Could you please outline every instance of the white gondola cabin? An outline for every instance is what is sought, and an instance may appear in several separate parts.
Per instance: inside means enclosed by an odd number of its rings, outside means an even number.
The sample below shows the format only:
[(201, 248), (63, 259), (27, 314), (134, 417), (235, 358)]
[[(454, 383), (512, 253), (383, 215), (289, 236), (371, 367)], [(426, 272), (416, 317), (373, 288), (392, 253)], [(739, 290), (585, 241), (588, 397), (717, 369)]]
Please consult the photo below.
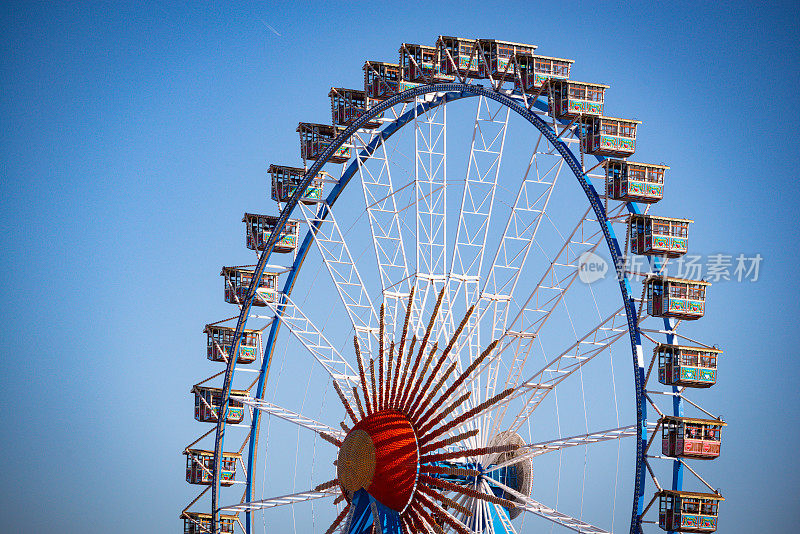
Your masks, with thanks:
[(573, 80), (561, 79), (552, 79), (547, 81), (545, 89), (550, 95), (550, 105), (551, 109), (558, 119), (573, 119), (577, 117), (591, 115), (601, 116), (603, 112), (604, 100), (604, 92), (610, 86), (602, 84), (581, 82)]
[[(196, 385), (191, 389), (195, 396), (195, 419), (200, 422), (214, 423), (218, 423), (218, 412), (222, 403), (222, 396), (223, 390), (218, 388)], [(244, 406), (241, 401), (231, 398), (229, 404), (226, 422), (234, 424), (240, 423), (244, 417)], [(242, 390), (230, 390), (231, 397), (235, 396), (242, 397), (249, 397), (249, 392)]]
[(658, 379), (661, 384), (672, 386), (698, 388), (706, 388), (715, 384), (717, 379), (717, 370), (718, 358), (724, 351), (714, 348), (681, 346), (670, 344), (658, 344), (654, 350), (654, 354), (658, 359)]
[(658, 276), (650, 276), (645, 281), (648, 314), (655, 317), (666, 317), (687, 320), (698, 319), (704, 315), (707, 286), (710, 286), (708, 282)]
[(719, 494), (666, 490), (662, 490), (656, 494), (659, 499), (659, 527), (666, 531), (701, 533), (713, 532), (717, 529), (718, 509), (719, 503), (725, 499)]
[[(301, 157), (305, 160), (314, 160), (319, 159), (327, 148), (332, 144), (334, 140), (341, 132), (343, 128), (323, 124), (309, 123), (299, 123), (296, 131), (300, 134), (301, 144)], [(338, 148), (330, 157), (328, 161), (334, 163), (343, 163), (349, 160), (351, 153), (350, 145), (345, 143)]]
[[(212, 514), (189, 512), (182, 512), (181, 517), (184, 521), (184, 534), (207, 534), (212, 532)], [(219, 515), (219, 532), (223, 534), (230, 534), (234, 533), (234, 525), (238, 518), (233, 515)]]
[(640, 214), (632, 214), (628, 219), (631, 253), (641, 255), (651, 255), (664, 256), (672, 258), (681, 256), (688, 251), (688, 225), (694, 221), (690, 220)]
[(585, 153), (601, 156), (612, 157), (626, 157), (631, 155), (635, 152), (637, 127), (641, 121), (602, 116), (581, 118), (583, 128), (582, 147)]
[(532, 57), (537, 46), (535, 45), (488, 39), (480, 39), (479, 42), (481, 53), (481, 59), (485, 64), (483, 72), (486, 77), (491, 76), (492, 80), (514, 81), (516, 77), (516, 70), (514, 60), (516, 56), (528, 57)]
[[(305, 169), (271, 164), (267, 171), (271, 177), (271, 198), (277, 202), (287, 202), (292, 196), (305, 175)], [(305, 204), (312, 204), (318, 202), (322, 199), (325, 178), (330, 177), (329, 173), (322, 171), (310, 183), (300, 198), (299, 201)]]
[(723, 420), (664, 416), (659, 420), (662, 430), (662, 454), (666, 456), (697, 459), (714, 459), (720, 456), (721, 436), (721, 428), (727, 425)]
[[(214, 451), (203, 450), (199, 449), (188, 449), (183, 452), (186, 456), (186, 481), (191, 484), (208, 485), (212, 484), (214, 463)], [(237, 462), (241, 460), (242, 456), (238, 453), (223, 452), (220, 473), (220, 484), (224, 486), (231, 486), (234, 482), (237, 466)]]
[(515, 80), (515, 90), (531, 94), (538, 94), (540, 90), (548, 80), (564, 80), (569, 78), (572, 64), (574, 60), (536, 55), (524, 54), (515, 55), (518, 66), (517, 73)]
[[(245, 300), (254, 272), (252, 268), (246, 267), (223, 267), (221, 273), (224, 278), (225, 298), (225, 302), (232, 304), (242, 304)], [(277, 286), (278, 276), (276, 273), (264, 272), (260, 282), (260, 286), (257, 291), (256, 296), (252, 301), (252, 305), (257, 306), (266, 306), (268, 302), (273, 302), (277, 301), (278, 295)]]
[[(234, 336), (235, 328), (217, 325), (206, 325), (204, 331), (207, 335), (207, 358), (212, 361), (216, 362), (227, 363), (228, 355), (230, 351)], [(261, 344), (261, 332), (257, 330), (245, 329), (242, 334), (241, 340), (239, 346), (239, 351), (237, 359), (237, 363), (244, 364), (249, 364), (256, 360)]]
[(452, 81), (454, 76), (441, 73), (437, 47), (414, 44), (403, 43), (399, 50), (399, 63), (401, 79), (401, 91), (420, 84), (428, 84), (440, 82)]
[(663, 198), (664, 176), (669, 167), (663, 165), (647, 164), (615, 159), (607, 159), (603, 163), (606, 173), (607, 194), (611, 199), (629, 202), (650, 203), (656, 203)]
[[(248, 249), (261, 251), (264, 250), (270, 238), (275, 232), (275, 228), (279, 217), (259, 214), (245, 213), (242, 220), (245, 224), (246, 238), (246, 245)], [(278, 253), (286, 253), (293, 252), (297, 246), (299, 231), (299, 222), (290, 218), (286, 223), (273, 247), (273, 252)]]
[(364, 88), (370, 107), (373, 101), (380, 102), (398, 93), (398, 86), (400, 78), (400, 69), (398, 64), (389, 63), (374, 61), (366, 61), (363, 67), (364, 73)]
[[(349, 126), (357, 119), (367, 112), (368, 106), (366, 92), (362, 90), (341, 88), (331, 88), (329, 95), (331, 101), (332, 119), (332, 123), (337, 126)], [(379, 127), (381, 123), (377, 119), (380, 117), (376, 117), (371, 120), (363, 124), (360, 128), (371, 129)]]
[(447, 36), (440, 36), (437, 40), (437, 47), (441, 74), (479, 79), (486, 78), (486, 64), (480, 53), (476, 40)]

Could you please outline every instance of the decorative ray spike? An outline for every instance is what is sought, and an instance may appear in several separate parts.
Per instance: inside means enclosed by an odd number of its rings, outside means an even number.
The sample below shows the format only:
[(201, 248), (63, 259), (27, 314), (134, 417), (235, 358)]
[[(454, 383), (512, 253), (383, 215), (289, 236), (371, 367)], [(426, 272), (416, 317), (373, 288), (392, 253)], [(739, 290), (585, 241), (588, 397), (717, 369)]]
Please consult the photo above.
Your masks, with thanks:
[(320, 484), (315, 487), (314, 490), (318, 492), (337, 486), (339, 483), (338, 479), (334, 479)]
[[(449, 415), (459, 406), (471, 396), (471, 391), (468, 391), (456, 400), (440, 413), (436, 414), (437, 416), (426, 425), (422, 426), (419, 431), (419, 435), (423, 435), (429, 431), (432, 427), (436, 425), (437, 421), (444, 421), (448, 415)], [(440, 398), (437, 402), (442, 402)]]
[(438, 487), (445, 490), (463, 494), (464, 495), (503, 506), (509, 509), (514, 509), (517, 505), (515, 502), (477, 491), (471, 488), (452, 483), (451, 482), (421, 474), (419, 474), (419, 481), (430, 486)]
[[(346, 411), (355, 425), (359, 421), (355, 414), (350, 404), (344, 395), (339, 385), (336, 381), (333, 381), (333, 385), (335, 390), (341, 401)], [(363, 413), (362, 416), (363, 419)]]
[[(416, 411), (423, 396), (427, 391), (428, 387), (450, 353), (473, 311), (476, 305), (472, 305), (468, 310), (451, 338), (442, 354), (440, 359), (437, 363), (436, 367), (431, 373), (425, 385), (417, 396), (416, 399), (408, 411), (411, 413)], [(422, 374), (424, 376), (424, 370)]]
[(352, 390), (358, 411), (362, 420), (365, 416), (365, 414), (360, 401), (360, 397), (359, 396), (357, 387), (353, 386)]
[(369, 416), (372, 412), (368, 387), (365, 374), (363, 361), (357, 336), (354, 336), (354, 346), (358, 363), (359, 373), (365, 401), (366, 412)]
[(431, 473), (442, 474), (465, 477), (476, 477), (481, 475), (480, 471), (473, 469), (460, 468), (431, 465), (420, 465), (420, 473)]
[(404, 322), (403, 328), (400, 340), (399, 351), (403, 352), (405, 344), (405, 340), (407, 335), (411, 312), (415, 288), (411, 286)]
[(459, 324), (445, 349), (445, 353), (449, 354), (449, 353), (453, 348), (458, 338), (465, 327), (469, 318), (472, 314), (475, 308), (474, 303), (467, 311)]
[(342, 442), (338, 439), (332, 436), (331, 436), (324, 432), (319, 432), (320, 437), (332, 444), (333, 444), (338, 447), (341, 447)]
[(426, 530), (422, 532), (428, 532), (432, 531), (438, 534), (444, 534), (443, 530), (435, 521), (417, 498), (421, 496), (418, 493), (414, 500), (411, 504), (414, 508)]
[(393, 377), (393, 381), (390, 392), (390, 399), (389, 403), (391, 408), (396, 408), (396, 398), (398, 394), (397, 387), (398, 389), (399, 376), (403, 361), (402, 352), (398, 351), (397, 357), (397, 361)]
[(419, 485), (417, 488), (430, 497), (439, 501), (465, 515), (470, 516), (472, 515), (472, 511), (459, 503), (445, 496), (441, 493), (425, 485)]
[(432, 361), (438, 348), (438, 343), (435, 343), (426, 360), (418, 376), (416, 375), (416, 371), (419, 365), (420, 359), (418, 356), (409, 378), (409, 385), (406, 386), (401, 405), (403, 410), (407, 412), (410, 405), (415, 398), (420, 387), (422, 380)]
[(455, 371), (458, 362), (452, 362), (441, 376), (424, 401), (418, 405), (418, 407), (408, 415), (418, 422), (419, 417), (421, 413), (430, 403), (432, 399), (443, 386), (451, 374)]
[(438, 405), (452, 394), (491, 353), (497, 345), (500, 340), (495, 340), (482, 352), (480, 356), (473, 361), (470, 365), (453, 383), (441, 396), (426, 413), (419, 418), (420, 424), (424, 424), (435, 412)]
[(420, 446), (424, 445), (432, 440), (469, 419), (480, 414), (487, 409), (510, 395), (514, 390), (514, 388), (509, 388), (487, 400), (444, 425), (431, 433), (421, 437), (418, 442)]
[(379, 322), (379, 354), (382, 354), (384, 351), (385, 329), (384, 314), (385, 308), (385, 304), (381, 303), (380, 309)]
[(443, 352), (428, 376), (428, 377), (425, 383), (419, 390), (410, 407), (407, 411), (410, 414), (415, 412), (419, 406), (420, 402), (427, 392), (442, 366), (447, 359), (447, 353)]
[[(408, 354), (405, 358), (405, 365), (398, 389), (397, 396), (398, 394), (397, 402), (397, 406), (402, 409), (404, 399), (407, 392), (406, 389), (410, 387), (410, 383), (413, 378), (414, 377), (409, 375), (409, 371), (411, 362), (414, 358), (412, 358), (412, 350), (409, 350)], [(415, 373), (419, 364), (417, 360), (411, 374)], [(416, 335), (412, 339), (411, 348), (416, 344)]]
[(386, 408), (390, 408), (390, 395), (392, 387), (392, 381), (391, 372), (393, 364), (394, 352), (394, 342), (391, 342), (390, 345), (389, 356), (387, 362), (386, 375), (386, 379), (384, 395), (384, 404)]
[(445, 292), (445, 287), (442, 287), (437, 298), (434, 308), (431, 315), (424, 335), (419, 348), (419, 353), (420, 355), (424, 354), (425, 349), (432, 332), (433, 327), (437, 318), (438, 314)]
[(376, 385), (374, 363), (374, 359), (370, 357), (370, 365), (369, 365), (372, 394), (371, 398), (373, 402), (374, 412), (376, 412), (380, 410), (378, 403), (377, 390)]
[(413, 527), (413, 533), (423, 533), (427, 530), (421, 518), (418, 513), (414, 510), (412, 506), (406, 509), (405, 513)]
[[(338, 526), (344, 519), (349, 513), (350, 506), (348, 503), (337, 516), (331, 525), (326, 531), (325, 534), (333, 534), (336, 530)], [(344, 495), (340, 495), (337, 499), (344, 499)], [(333, 503), (336, 504), (336, 501)]]
[(447, 452), (429, 455), (422, 455), (420, 458), (420, 463), (431, 463), (439, 461), (449, 460), (458, 458), (475, 457), (479, 457), (488, 454), (511, 452), (518, 449), (520, 445), (514, 444), (512, 445), (505, 445), (467, 449), (457, 451)]
[(378, 394), (377, 401), (378, 411), (383, 410), (385, 406), (383, 395), (384, 385), (384, 356), (381, 351), (378, 355), (377, 365), (378, 363), (377, 388)]
[(474, 429), (467, 432), (435, 442), (420, 449), (420, 454), (423, 455), (432, 451), (449, 446), (479, 434), (479, 429)]
[(469, 528), (458, 520), (436, 503), (423, 494), (418, 496), (423, 505), (435, 512), (437, 516), (442, 518), (442, 520), (451, 526), (460, 534), (471, 534)]
[(344, 421), (342, 421), (341, 423), (340, 421), (340, 426), (343, 430), (345, 433), (349, 433), (351, 429), (346, 425)]

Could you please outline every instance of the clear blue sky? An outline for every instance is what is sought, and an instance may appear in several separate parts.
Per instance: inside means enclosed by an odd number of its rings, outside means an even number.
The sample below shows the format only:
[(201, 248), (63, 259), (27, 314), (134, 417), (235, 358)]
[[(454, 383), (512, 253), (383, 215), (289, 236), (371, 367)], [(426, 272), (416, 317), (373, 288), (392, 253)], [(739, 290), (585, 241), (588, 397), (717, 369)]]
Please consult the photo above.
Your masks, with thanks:
[(581, 79), (611, 82), (608, 104), (646, 121), (648, 138), (641, 160), (668, 160), (683, 193), (668, 206), (697, 220), (692, 243), (698, 251), (764, 256), (759, 282), (716, 286), (704, 325), (726, 352), (720, 382), (706, 397), (728, 420), (722, 457), (707, 469), (728, 498), (720, 521), (721, 533), (794, 532), (800, 518), (797, 504), (800, 368), (791, 336), (800, 310), (797, 283), (798, 142), (791, 137), (799, 110), (798, 4), (737, 2), (704, 7), (692, 3), (458, 2), (420, 4), (338, 3), (162, 3), (4, 2), (0, 10), (0, 224), (2, 283), (0, 379), (3, 525), (7, 532), (176, 532), (179, 509), (187, 502), (181, 451), (197, 429), (191, 418), (189, 389), (200, 373), (208, 308), (219, 307), (218, 269), (224, 256), (241, 248), (242, 197), (266, 194), (265, 169), (270, 161), (297, 161), (297, 121), (328, 122), (331, 85), (358, 86), (364, 59), (396, 60), (399, 42), (433, 42), (439, 33), (538, 43), (543, 53), (575, 59)]

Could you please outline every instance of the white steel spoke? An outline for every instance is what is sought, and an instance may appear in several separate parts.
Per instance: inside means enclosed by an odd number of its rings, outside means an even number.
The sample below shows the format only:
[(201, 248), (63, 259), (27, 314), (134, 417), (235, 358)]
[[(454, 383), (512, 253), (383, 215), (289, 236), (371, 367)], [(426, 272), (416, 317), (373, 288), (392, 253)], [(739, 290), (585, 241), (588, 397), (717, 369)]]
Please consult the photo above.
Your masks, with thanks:
[(530, 333), (537, 335), (542, 329), (558, 303), (562, 301), (565, 295), (578, 275), (578, 259), (582, 253), (596, 250), (603, 239), (602, 231), (595, 220), (589, 217), (592, 208), (588, 208), (572, 231), (569, 236), (564, 239), (564, 243), (556, 255), (550, 262), (545, 272), (525, 302), (521, 310), (509, 325), (509, 330)]
[(261, 411), (315, 432), (327, 434), (338, 439), (343, 439), (345, 436), (344, 432), (292, 411), (263, 400), (249, 397), (241, 397), (233, 396), (230, 398), (241, 401), (244, 404)]
[(331, 344), (323, 334), (292, 300), (287, 295), (283, 295), (284, 303), (280, 304), (272, 302), (268, 302), (269, 307), (277, 314), (280, 307), (284, 307), (281, 319), (291, 332), (306, 348), (316, 360), (320, 363), (333, 379), (337, 381), (346, 395), (352, 386), (359, 384), (358, 376), (351, 366)]
[[(501, 505), (493, 503), (484, 503), (486, 508), (493, 507), (494, 511), (503, 527), (504, 531), (503, 534), (517, 534), (513, 526), (506, 510)], [(493, 495), (492, 489), (486, 479), (483, 479), (483, 492), (489, 495)], [(491, 527), (491, 532), (495, 532), (493, 526), (493, 522), (489, 521), (486, 523)], [(486, 511), (487, 515), (489, 515), (487, 509)]]
[(369, 355), (372, 351), (373, 340), (377, 340), (377, 315), (336, 219), (327, 203), (320, 203), (308, 206), (298, 202), (309, 228), (317, 228), (314, 241), (317, 245), (323, 260), (335, 285), (352, 323), (364, 354)]
[[(480, 96), (474, 125), (466, 178), (464, 185), (450, 270), (447, 281), (447, 296), (442, 305), (443, 317), (442, 328), (437, 334), (448, 340), (455, 328), (453, 310), (462, 299), (464, 310), (477, 301), (481, 275), (481, 270), (489, 225), (494, 205), (495, 193), (504, 147), (510, 109)], [(476, 357), (480, 348), (479, 329), (472, 327), (477, 317), (474, 313), (467, 328), (470, 333), (466, 340), (469, 361)]]
[(551, 508), (505, 485), (498, 481), (494, 480), (491, 482), (508, 493), (514, 496), (514, 498), (525, 511), (532, 513), (576, 532), (583, 534), (611, 534), (605, 530)]
[(382, 142), (380, 154), (373, 153), (368, 160), (380, 168), (373, 169), (362, 161), (361, 157), (356, 157), (376, 257), (382, 286), (382, 292), (385, 305), (387, 335), (392, 336), (399, 320), (404, 301), (409, 296), (410, 284), (408, 266), (397, 207), (396, 193), (392, 180), (389, 159), (386, 152), (386, 145)]
[(320, 491), (308, 491), (291, 494), (250, 502), (245, 502), (220, 508), (219, 512), (244, 512), (274, 508), (279, 506), (290, 505), (302, 502), (342, 494), (339, 486)]
[(444, 284), (446, 264), (446, 105), (441, 105), (428, 111), (422, 115), (418, 115), (418, 105), (415, 109), (414, 130), (415, 160), (414, 173), (416, 220), (415, 232), (416, 242), (415, 305), (411, 323), (413, 331), (421, 336), (426, 306), (435, 302), (437, 290)]
[[(541, 154), (542, 135), (536, 144), (517, 195), (485, 283), (479, 312), (481, 316), (490, 311), (492, 315), (492, 339), (500, 338), (506, 334), (509, 308), (520, 275), (525, 265), (531, 246), (535, 240), (556, 182), (563, 166), (563, 160), (557, 157), (551, 165), (552, 156)], [(499, 371), (500, 359), (496, 358), (488, 368), (486, 399), (494, 395)], [(487, 414), (484, 423), (489, 426), (491, 415)], [(545, 148), (550, 145), (545, 142)]]
[(521, 454), (507, 461), (494, 465), (485, 472), (491, 472), (519, 462), (524, 459), (529, 459), (550, 452), (559, 451), (566, 448), (596, 443), (628, 437), (633, 437), (637, 435), (637, 428), (635, 424), (628, 426), (586, 434), (540, 442), (523, 446), (520, 450)]
[[(576, 341), (573, 345), (554, 358), (545, 366), (516, 388), (509, 398), (511, 400), (527, 394), (528, 396), (522, 408), (508, 428), (515, 431), (524, 423), (540, 404), (550, 391), (569, 376), (627, 334), (627, 322), (624, 308), (619, 308), (617, 311)], [(497, 426), (501, 422), (507, 408), (506, 402), (497, 418)]]

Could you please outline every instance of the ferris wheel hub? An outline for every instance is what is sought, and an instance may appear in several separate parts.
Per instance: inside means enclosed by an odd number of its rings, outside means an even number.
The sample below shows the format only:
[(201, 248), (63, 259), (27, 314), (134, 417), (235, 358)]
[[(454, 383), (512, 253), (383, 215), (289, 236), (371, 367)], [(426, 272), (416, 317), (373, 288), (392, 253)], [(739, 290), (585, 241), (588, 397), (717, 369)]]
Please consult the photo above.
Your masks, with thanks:
[(367, 416), (356, 424), (346, 436), (339, 450), (337, 462), (337, 475), (340, 487), (348, 500), (352, 498), (353, 493), (362, 488), (384, 505), (399, 512), (407, 506), (413, 494), (417, 477), (419, 454), (416, 435), (413, 426), (405, 414), (396, 410), (380, 410)]

